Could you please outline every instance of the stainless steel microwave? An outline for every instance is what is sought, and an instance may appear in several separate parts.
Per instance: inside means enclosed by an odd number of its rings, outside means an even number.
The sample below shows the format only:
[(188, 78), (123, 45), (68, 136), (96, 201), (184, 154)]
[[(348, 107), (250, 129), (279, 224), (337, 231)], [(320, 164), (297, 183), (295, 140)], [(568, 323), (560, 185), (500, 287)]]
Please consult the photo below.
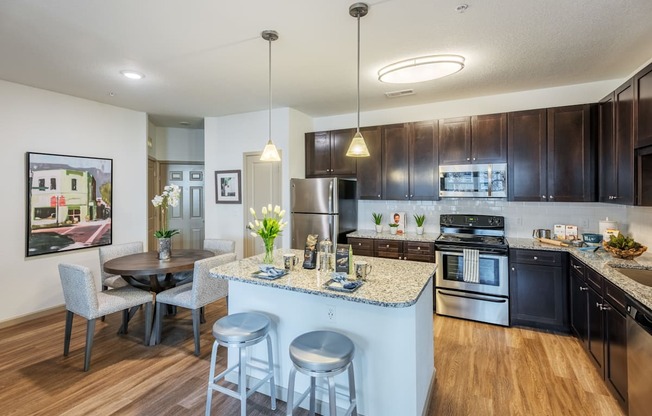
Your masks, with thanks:
[(496, 163), (494, 164), (443, 165), (439, 167), (440, 188), (439, 197), (484, 197), (507, 198), (507, 163)]

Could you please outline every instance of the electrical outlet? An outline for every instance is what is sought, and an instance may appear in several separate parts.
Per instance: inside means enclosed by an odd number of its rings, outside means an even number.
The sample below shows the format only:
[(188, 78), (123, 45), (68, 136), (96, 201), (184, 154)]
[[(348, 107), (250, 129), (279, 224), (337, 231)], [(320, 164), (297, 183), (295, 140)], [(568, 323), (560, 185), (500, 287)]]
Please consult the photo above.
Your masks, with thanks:
[(335, 306), (331, 305), (327, 305), (327, 313), (328, 321), (332, 322), (336, 322), (336, 310)]
[(581, 228), (585, 230), (587, 230), (589, 227), (589, 220), (587, 219), (583, 219), (581, 223)]

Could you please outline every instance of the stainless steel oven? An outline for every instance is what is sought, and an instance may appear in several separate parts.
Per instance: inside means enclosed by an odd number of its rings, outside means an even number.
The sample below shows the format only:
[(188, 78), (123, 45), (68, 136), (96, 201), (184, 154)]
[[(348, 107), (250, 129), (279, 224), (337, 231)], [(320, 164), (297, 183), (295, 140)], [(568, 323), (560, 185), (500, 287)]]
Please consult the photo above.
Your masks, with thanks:
[(509, 326), (509, 293), (507, 243), (504, 238), (504, 218), (495, 216), (459, 215), (447, 215), (441, 217), (440, 222), (442, 233), (436, 242), (437, 255), (437, 268), (435, 282), (435, 310), (437, 314), (502, 325)]

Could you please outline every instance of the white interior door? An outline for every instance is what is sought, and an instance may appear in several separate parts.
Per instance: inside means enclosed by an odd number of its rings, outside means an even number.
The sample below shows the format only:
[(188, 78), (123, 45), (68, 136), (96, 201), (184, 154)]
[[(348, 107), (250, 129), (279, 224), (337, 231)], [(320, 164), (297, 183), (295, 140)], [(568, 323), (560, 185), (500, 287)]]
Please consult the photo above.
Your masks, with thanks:
[[(244, 154), (244, 163), (245, 169), (243, 181), (244, 185), (243, 189), (244, 203), (243, 202), (245, 225), (251, 220), (250, 207), (254, 208), (259, 216), (261, 213), (261, 208), (269, 204), (276, 205), (281, 205), (281, 162), (261, 162), (260, 159), (261, 152)], [(244, 257), (249, 257), (264, 252), (262, 241), (259, 237), (253, 238), (248, 230), (245, 229), (244, 236)], [(277, 247), (280, 247), (280, 241), (277, 241)]]
[(151, 201), (157, 193), (160, 187), (159, 180), (158, 163), (152, 159), (148, 159), (148, 198), (147, 202), (148, 208), (148, 251), (157, 251), (158, 247), (157, 240), (153, 233), (160, 227), (158, 225), (160, 221), (158, 214), (159, 210), (151, 204)]
[(204, 164), (184, 164), (162, 163), (161, 168), (161, 190), (167, 184), (177, 184), (181, 189), (180, 201), (177, 207), (170, 207), (168, 214), (168, 229), (179, 229), (181, 234), (172, 238), (172, 248), (199, 249), (203, 248), (204, 232)]

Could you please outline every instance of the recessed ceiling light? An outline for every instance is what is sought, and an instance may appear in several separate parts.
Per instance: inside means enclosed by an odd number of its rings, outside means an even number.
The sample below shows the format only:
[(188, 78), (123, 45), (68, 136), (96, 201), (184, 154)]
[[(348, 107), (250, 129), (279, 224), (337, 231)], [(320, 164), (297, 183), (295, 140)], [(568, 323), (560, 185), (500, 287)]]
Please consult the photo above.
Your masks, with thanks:
[(130, 79), (137, 80), (144, 79), (145, 75), (139, 72), (131, 70), (123, 70), (119, 72), (124, 76)]
[(438, 79), (457, 72), (464, 68), (465, 57), (457, 55), (434, 55), (408, 59), (386, 66), (378, 71), (378, 78), (381, 82), (390, 83), (415, 83)]

